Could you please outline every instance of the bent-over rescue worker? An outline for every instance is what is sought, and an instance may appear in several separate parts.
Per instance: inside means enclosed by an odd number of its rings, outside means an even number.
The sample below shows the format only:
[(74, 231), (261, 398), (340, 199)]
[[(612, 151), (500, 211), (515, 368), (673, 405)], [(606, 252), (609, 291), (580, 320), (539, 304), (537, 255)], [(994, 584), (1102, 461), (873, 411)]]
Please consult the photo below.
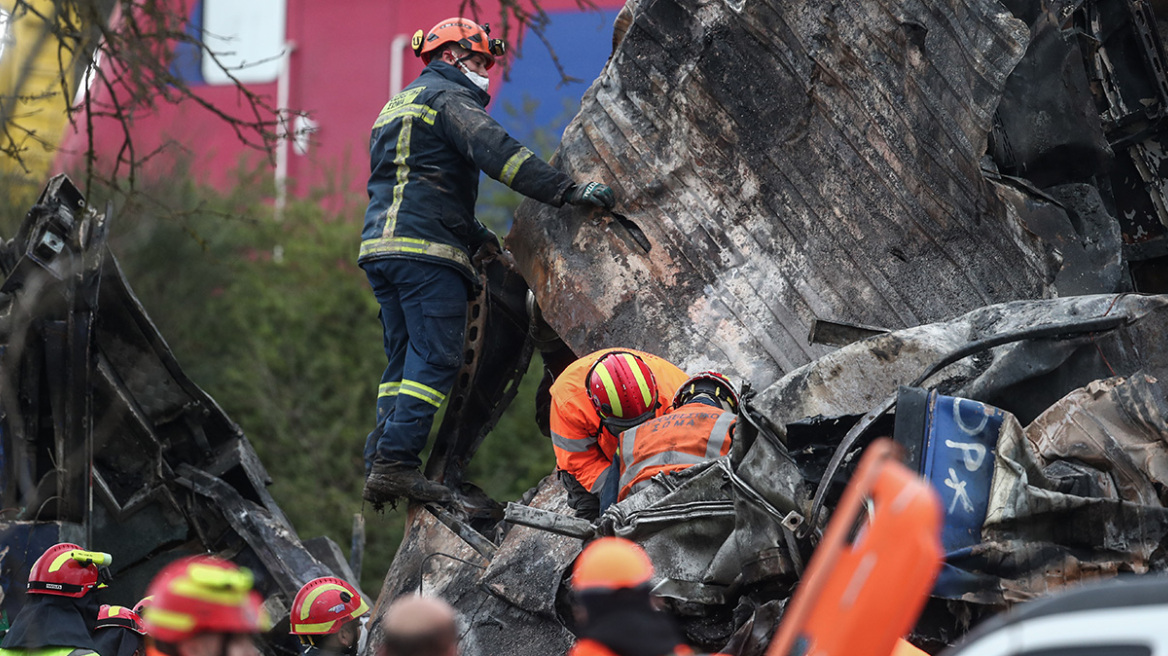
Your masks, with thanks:
[(670, 412), (626, 431), (620, 435), (620, 476), (618, 500), (622, 500), (630, 494), (647, 485), (650, 478), (657, 474), (683, 470), (693, 465), (725, 455), (729, 452), (739, 404), (739, 394), (731, 382), (718, 372), (703, 372), (688, 379), (677, 391)]
[(363, 629), (361, 618), (369, 613), (369, 606), (351, 584), (337, 577), (321, 577), (308, 582), (298, 591), (290, 611), (290, 633), (299, 636), (304, 656), (355, 656)]
[(611, 208), (616, 200), (609, 186), (593, 182), (578, 185), (566, 174), (550, 166), (513, 138), (487, 113), (489, 72), (506, 47), (471, 19), (453, 18), (439, 22), (425, 35), (419, 30), (413, 40), (414, 51), (427, 65), (419, 77), (386, 104), (372, 127), (369, 197), (358, 262), (365, 272), (380, 306), (387, 363), (378, 392), (377, 426), (367, 438), (364, 455), (367, 475), (363, 498), (378, 505), (404, 497), (419, 501), (449, 501), (450, 490), (426, 478), (417, 470), (434, 416), (449, 392), (462, 361), (468, 299), (479, 279), (472, 260), (490, 259), (500, 251), (497, 237), (474, 217), (480, 170), (526, 196), (557, 207), (566, 203)]
[(108, 579), (107, 566), (113, 561), (109, 554), (84, 550), (74, 543), (59, 543), (46, 550), (31, 566), (27, 588), (26, 602), (12, 622), (0, 645), (0, 656), (87, 656), (99, 652), (91, 631), (97, 620), (99, 605), (92, 591)]
[(141, 624), (141, 618), (133, 609), (122, 606), (105, 604), (100, 607), (94, 633), (94, 638), (101, 656), (145, 656), (144, 630)]
[(663, 413), (666, 409), (659, 399), (671, 399), (676, 390), (687, 378), (686, 374), (670, 362), (654, 355), (629, 349), (610, 348), (594, 352), (568, 365), (551, 386), (550, 426), (552, 441), (561, 480), (569, 492), (569, 503), (579, 517), (595, 520), (604, 507), (616, 500), (617, 466), (614, 461), (618, 446), (617, 434)]
[(387, 608), (382, 620), (382, 642), (376, 656), (458, 656), (457, 614), (450, 605), (440, 598), (417, 595), (409, 595), (398, 598)]
[(589, 543), (577, 558), (571, 581), (574, 597), (572, 606), (577, 625), (576, 632), (578, 639), (567, 656), (655, 656), (693, 654), (692, 650), (682, 640), (679, 632), (669, 616), (654, 609), (651, 599), (649, 584), (653, 574), (652, 562), (642, 548), (629, 540), (617, 537), (604, 537)]
[(257, 635), (269, 628), (261, 597), (253, 588), (253, 577), (251, 572), (228, 561), (212, 556), (194, 556), (176, 560), (159, 571), (148, 588), (147, 596), (153, 598), (143, 611), (143, 624), (147, 633), (147, 656), (259, 656), (255, 641)]

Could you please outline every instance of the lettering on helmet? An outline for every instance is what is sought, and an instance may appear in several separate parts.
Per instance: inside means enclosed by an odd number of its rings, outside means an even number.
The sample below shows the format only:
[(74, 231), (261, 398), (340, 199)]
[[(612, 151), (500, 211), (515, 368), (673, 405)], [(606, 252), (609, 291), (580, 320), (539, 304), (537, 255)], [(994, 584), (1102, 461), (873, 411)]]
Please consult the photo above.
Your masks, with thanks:
[(48, 589), (63, 590), (63, 586), (61, 584), (49, 583), (44, 583), (45, 587)]

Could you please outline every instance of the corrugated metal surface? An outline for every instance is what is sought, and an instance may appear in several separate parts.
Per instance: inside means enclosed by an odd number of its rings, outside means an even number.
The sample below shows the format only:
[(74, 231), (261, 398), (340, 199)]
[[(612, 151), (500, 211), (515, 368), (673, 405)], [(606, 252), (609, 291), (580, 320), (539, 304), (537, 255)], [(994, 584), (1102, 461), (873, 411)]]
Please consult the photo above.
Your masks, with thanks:
[(760, 387), (829, 350), (806, 339), (813, 318), (896, 328), (947, 318), (989, 303), (1049, 295), (1050, 266), (1037, 242), (980, 172), (979, 163), (1005, 79), (1024, 52), (1028, 30), (995, 2), (891, 0), (864, 3), (754, 2), (701, 3), (694, 0), (645, 0), (633, 7), (634, 22), (601, 76), (586, 94), (581, 113), (565, 132), (558, 163), (580, 180), (600, 179), (617, 188), (621, 212), (639, 224), (655, 245), (647, 256), (621, 235), (623, 229), (599, 210), (555, 209), (529, 201), (521, 207), (509, 241), (550, 322), (577, 353), (618, 344), (657, 352), (692, 370), (715, 367), (740, 375)]

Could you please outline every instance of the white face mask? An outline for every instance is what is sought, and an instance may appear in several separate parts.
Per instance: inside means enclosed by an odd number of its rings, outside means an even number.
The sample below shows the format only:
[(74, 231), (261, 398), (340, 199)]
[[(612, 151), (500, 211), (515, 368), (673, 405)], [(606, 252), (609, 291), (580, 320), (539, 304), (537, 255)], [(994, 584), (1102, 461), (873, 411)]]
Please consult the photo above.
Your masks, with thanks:
[(488, 92), (490, 79), (488, 77), (480, 75), (469, 70), (465, 65), (466, 64), (459, 63), (459, 67), (472, 83), (484, 92)]

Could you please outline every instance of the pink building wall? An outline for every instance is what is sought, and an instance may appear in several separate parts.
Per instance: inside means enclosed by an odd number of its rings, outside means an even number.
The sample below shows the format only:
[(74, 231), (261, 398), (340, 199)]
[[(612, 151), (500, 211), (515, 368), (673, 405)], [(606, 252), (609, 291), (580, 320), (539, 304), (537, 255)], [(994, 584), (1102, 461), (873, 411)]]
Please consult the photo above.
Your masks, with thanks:
[[(362, 192), (368, 168), (368, 133), (373, 120), (390, 95), (391, 63), (398, 48), (402, 84), (410, 83), (424, 67), (409, 48), (409, 38), (416, 29), (428, 30), (434, 23), (458, 13), (462, 1), (312, 0), (286, 0), (286, 39), (295, 45), (289, 57), (287, 107), (307, 111), (317, 126), (306, 154), (300, 155), (289, 147), (285, 165), (290, 193), (302, 194), (313, 188), (338, 184), (345, 190)], [(165, 153), (146, 165), (141, 175), (166, 175), (177, 157), (188, 157), (196, 180), (224, 188), (237, 182), (236, 169), (261, 165), (276, 173), (260, 151), (243, 146), (233, 131), (223, 121), (193, 101), (173, 105), (160, 102), (155, 110), (135, 114), (132, 133), (137, 154), (150, 153), (166, 145)], [(606, 12), (582, 13), (575, 0), (541, 0), (541, 7), (556, 19), (576, 15), (587, 19), (593, 34), (581, 34), (582, 41), (566, 45), (607, 56), (610, 49), (611, 17), (624, 3), (618, 0), (598, 0), (595, 4)], [(111, 119), (96, 122), (93, 135), (99, 166), (108, 170), (122, 144), (121, 128)], [(247, 107), (231, 85), (198, 84), (193, 87), (200, 98), (237, 115), (247, 116)], [(82, 165), (87, 137), (82, 131), (67, 135), (58, 167), (76, 171)], [(532, 94), (572, 93), (577, 100), (599, 70), (574, 70), (572, 58), (560, 56), (569, 73), (586, 81), (567, 90), (535, 89)], [(479, 0), (479, 21), (494, 24), (493, 36), (502, 36), (497, 0)], [(550, 60), (543, 44), (533, 37), (523, 40), (524, 58), (511, 61), (521, 67), (532, 57)], [(278, 82), (250, 84), (249, 89), (265, 97), (270, 105), (277, 106)], [(508, 91), (500, 73), (492, 75), (491, 93), (496, 98)], [(201, 0), (181, 0), (188, 11), (199, 9)]]

